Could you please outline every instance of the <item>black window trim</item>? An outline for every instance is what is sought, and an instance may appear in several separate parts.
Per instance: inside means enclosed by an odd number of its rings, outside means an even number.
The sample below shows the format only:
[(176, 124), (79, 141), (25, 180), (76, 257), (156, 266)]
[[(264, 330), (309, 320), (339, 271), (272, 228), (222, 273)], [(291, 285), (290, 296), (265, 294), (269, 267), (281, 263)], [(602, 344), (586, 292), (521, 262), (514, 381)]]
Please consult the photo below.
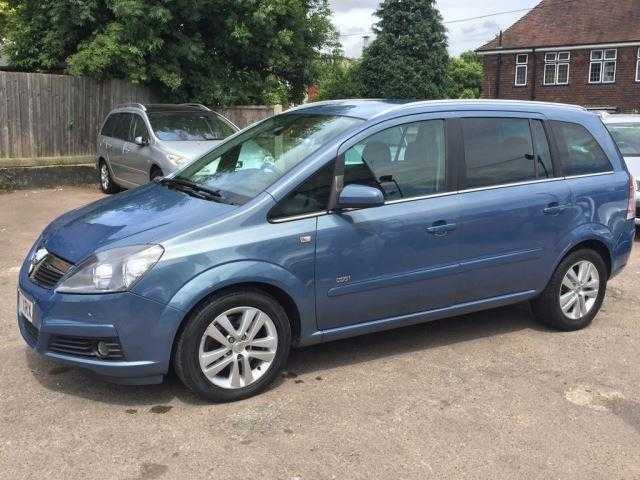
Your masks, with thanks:
[[(604, 172), (566, 176), (564, 172), (556, 136), (551, 124), (554, 120), (549, 119), (538, 113), (532, 112), (504, 112), (512, 115), (499, 116), (499, 112), (494, 112), (490, 115), (484, 115), (485, 111), (465, 111), (463, 112), (446, 112), (444, 117), (433, 117), (417, 120), (396, 123), (387, 128), (405, 123), (414, 123), (419, 121), (438, 120), (445, 120), (445, 142), (446, 146), (445, 157), (447, 191), (428, 195), (386, 201), (383, 206), (480, 191), (514, 187), (547, 182), (563, 181), (567, 179), (610, 175), (616, 173), (608, 156), (593, 134), (583, 124), (576, 122), (564, 122), (582, 126), (594, 139), (605, 155), (612, 169)], [(518, 118), (532, 121), (537, 120), (541, 122), (546, 136), (550, 151), (554, 177), (548, 178), (525, 180), (518, 182), (471, 188), (461, 188), (464, 184), (464, 170), (466, 165), (464, 151), (464, 137), (462, 133), (462, 121), (466, 118)], [(335, 212), (331, 209), (288, 217), (276, 218), (270, 218), (271, 210), (275, 209), (277, 205), (270, 210), (267, 216), (268, 222), (274, 224), (300, 220), (329, 215)], [(330, 163), (335, 161), (337, 165), (340, 158), (344, 169), (344, 157), (342, 152), (330, 161), (325, 163), (288, 192), (292, 192), (313, 175)], [(337, 167), (334, 171), (334, 185), (339, 178)], [(372, 135), (386, 129), (382, 128), (375, 131)], [(456, 113), (464, 116), (448, 116)], [(278, 204), (286, 198), (288, 194), (280, 200)], [(332, 188), (332, 195), (336, 192)], [(365, 135), (360, 140), (369, 136)], [(353, 138), (361, 136), (357, 134)], [(471, 113), (480, 114), (476, 116)], [(415, 114), (421, 116), (426, 114)], [(366, 131), (374, 127), (369, 127)]]

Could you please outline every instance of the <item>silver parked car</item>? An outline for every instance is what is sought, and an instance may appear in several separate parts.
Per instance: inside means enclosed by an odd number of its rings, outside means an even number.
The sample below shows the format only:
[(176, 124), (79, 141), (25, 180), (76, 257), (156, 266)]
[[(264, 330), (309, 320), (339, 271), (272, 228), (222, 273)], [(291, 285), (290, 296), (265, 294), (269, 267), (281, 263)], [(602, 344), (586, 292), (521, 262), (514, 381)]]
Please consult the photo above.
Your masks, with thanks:
[(628, 169), (631, 174), (636, 180), (636, 223), (640, 223), (640, 115), (605, 114), (601, 116), (603, 121), (615, 140), (624, 158)]
[(198, 158), (229, 136), (238, 131), (238, 127), (222, 116), (199, 104), (153, 104), (145, 105), (134, 103), (119, 106), (109, 113), (98, 136), (97, 155), (97, 164), (102, 192), (114, 193), (123, 188), (132, 188), (146, 183), (155, 178), (169, 174), (191, 160)]

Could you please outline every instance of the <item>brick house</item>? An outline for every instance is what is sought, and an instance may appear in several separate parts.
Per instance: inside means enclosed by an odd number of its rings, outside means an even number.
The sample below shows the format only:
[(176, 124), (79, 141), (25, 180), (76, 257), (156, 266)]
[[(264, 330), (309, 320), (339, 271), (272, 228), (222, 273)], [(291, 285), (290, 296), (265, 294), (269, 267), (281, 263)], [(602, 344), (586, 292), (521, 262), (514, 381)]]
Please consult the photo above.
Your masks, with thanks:
[(477, 53), (484, 58), (484, 75), (482, 89), (482, 98), (494, 98), (547, 101), (578, 104), (589, 108), (628, 113), (640, 111), (640, 0), (542, 0), (535, 8), (496, 38), (478, 49)]

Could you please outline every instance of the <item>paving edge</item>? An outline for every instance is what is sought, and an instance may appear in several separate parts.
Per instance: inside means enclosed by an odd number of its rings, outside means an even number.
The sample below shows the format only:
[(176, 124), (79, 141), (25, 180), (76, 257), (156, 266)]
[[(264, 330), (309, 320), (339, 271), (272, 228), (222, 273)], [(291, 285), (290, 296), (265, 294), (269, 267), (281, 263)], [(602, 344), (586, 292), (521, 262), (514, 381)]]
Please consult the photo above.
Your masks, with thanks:
[(20, 189), (66, 186), (77, 186), (91, 184), (97, 184), (97, 172), (94, 163), (89, 164), (65, 165), (17, 167), (0, 167), (0, 191), (8, 191)]

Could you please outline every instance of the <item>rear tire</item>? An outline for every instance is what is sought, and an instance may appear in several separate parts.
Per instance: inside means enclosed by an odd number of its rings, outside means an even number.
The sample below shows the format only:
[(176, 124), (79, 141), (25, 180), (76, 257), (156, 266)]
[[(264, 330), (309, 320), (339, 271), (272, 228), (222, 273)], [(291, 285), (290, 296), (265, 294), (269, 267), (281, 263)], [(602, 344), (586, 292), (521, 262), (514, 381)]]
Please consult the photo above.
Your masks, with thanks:
[(108, 165), (105, 160), (100, 160), (99, 165), (99, 181), (102, 192), (106, 194), (113, 194), (119, 192), (120, 188), (113, 180), (110, 169)]
[(214, 297), (197, 308), (190, 316), (176, 343), (173, 363), (176, 374), (187, 387), (199, 396), (214, 402), (231, 402), (254, 396), (264, 390), (276, 377), (284, 366), (289, 354), (291, 339), (291, 327), (285, 311), (273, 298), (257, 290), (238, 290)]
[(534, 314), (539, 321), (554, 328), (564, 331), (573, 331), (583, 329), (591, 323), (599, 311), (605, 296), (608, 277), (607, 267), (599, 253), (590, 249), (581, 249), (567, 255), (559, 265), (553, 275), (548, 285), (539, 297), (532, 302), (532, 307)]

